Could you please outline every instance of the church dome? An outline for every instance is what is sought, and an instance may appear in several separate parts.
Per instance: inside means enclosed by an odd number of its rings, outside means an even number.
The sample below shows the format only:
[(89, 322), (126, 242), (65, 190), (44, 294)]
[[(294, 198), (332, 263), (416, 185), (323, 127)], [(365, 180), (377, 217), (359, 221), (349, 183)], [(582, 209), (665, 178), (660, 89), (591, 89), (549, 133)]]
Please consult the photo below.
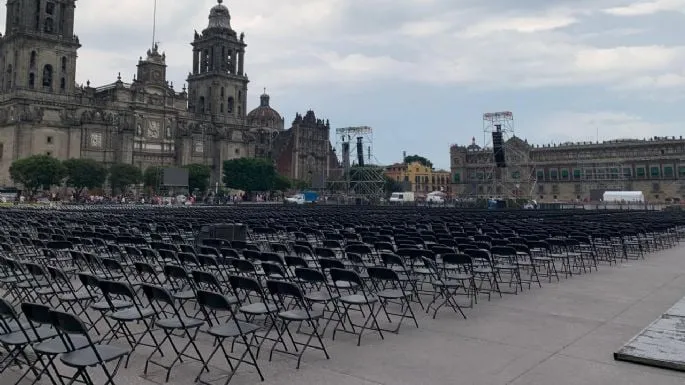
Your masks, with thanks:
[(472, 143), (467, 148), (467, 150), (472, 151), (476, 151), (481, 150), (481, 147), (476, 144), (476, 142), (475, 137), (472, 137)]
[(270, 107), (270, 96), (265, 93), (260, 96), (260, 106), (249, 112), (247, 116), (247, 121), (249, 125), (260, 127), (282, 128), (283, 119), (279, 113), (274, 109)]
[(230, 13), (227, 7), (222, 4), (224, 0), (217, 0), (218, 4), (211, 8), (209, 17), (209, 21), (208, 28), (231, 29), (230, 20), (231, 20)]

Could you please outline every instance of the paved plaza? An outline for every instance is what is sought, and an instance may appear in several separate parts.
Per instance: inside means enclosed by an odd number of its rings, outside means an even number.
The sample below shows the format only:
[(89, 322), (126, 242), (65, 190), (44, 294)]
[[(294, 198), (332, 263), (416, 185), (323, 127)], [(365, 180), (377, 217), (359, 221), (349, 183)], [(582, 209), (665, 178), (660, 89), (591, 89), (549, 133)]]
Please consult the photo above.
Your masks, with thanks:
[[(326, 360), (320, 352), (312, 350), (305, 354), (301, 369), (295, 370), (296, 361), (290, 357), (275, 354), (273, 362), (268, 363), (268, 352), (262, 354), (259, 360), (266, 379), (265, 384), (325, 384), (329, 385), (374, 384), (400, 385), (435, 384), (510, 384), (514, 385), (533, 384), (683, 384), (685, 373), (653, 368), (614, 361), (612, 354), (625, 343), (685, 295), (685, 260), (682, 256), (685, 247), (681, 246), (648, 255), (646, 260), (633, 261), (612, 267), (603, 265), (598, 272), (574, 277), (515, 295), (504, 294), (503, 298), (493, 297), (489, 303), (484, 296), (473, 309), (466, 309), (467, 321), (446, 309), (440, 312), (435, 320), (420, 312), (419, 330), (406, 321), (398, 335), (385, 333), (385, 341), (371, 333), (363, 337), (361, 346), (357, 348), (355, 336), (339, 333), (333, 342), (328, 331), (324, 339), (332, 359)], [(133, 354), (129, 368), (121, 370), (117, 377), (117, 384), (158, 384), (164, 382), (164, 374), (154, 367), (148, 376), (142, 377), (147, 348), (141, 348)], [(170, 384), (191, 384), (200, 368), (194, 363), (186, 363), (174, 369)], [(243, 365), (230, 384), (254, 384), (260, 381), (252, 368)], [(203, 352), (211, 347), (211, 340), (200, 338)], [(6, 383), (15, 374), (4, 372), (1, 383)]]

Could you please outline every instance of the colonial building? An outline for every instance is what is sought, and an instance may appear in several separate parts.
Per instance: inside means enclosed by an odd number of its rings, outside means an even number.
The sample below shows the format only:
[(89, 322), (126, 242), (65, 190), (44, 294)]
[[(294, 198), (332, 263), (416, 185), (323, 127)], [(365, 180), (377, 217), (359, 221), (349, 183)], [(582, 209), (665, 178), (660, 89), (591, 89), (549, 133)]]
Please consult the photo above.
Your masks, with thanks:
[(453, 145), (450, 149), (453, 190), (457, 196), (470, 197), (487, 197), (491, 196), (529, 198), (545, 202), (562, 201), (599, 201), (604, 191), (641, 191), (649, 202), (678, 202), (685, 198), (685, 138), (656, 137), (642, 140), (633, 139), (606, 141), (600, 143), (586, 142), (536, 146), (514, 136), (505, 142), (506, 168), (495, 168), (492, 148), (479, 148), (475, 143), (469, 146)]
[[(283, 117), (269, 106), (269, 95), (262, 95), (260, 107), (247, 114), (248, 81), (245, 69), (246, 42), (242, 33), (238, 34), (231, 26), (231, 15), (222, 0), (210, 10), (207, 27), (200, 33), (196, 31), (192, 43), (192, 69), (187, 78), (187, 86), (178, 91), (166, 77), (167, 59), (156, 44), (138, 62), (137, 73), (132, 82), (126, 84), (119, 75), (113, 83), (97, 87), (91, 85), (77, 86), (75, 81), (77, 53), (80, 43), (74, 32), (75, 0), (8, 0), (6, 33), (0, 40), (0, 185), (10, 185), (9, 168), (13, 161), (36, 154), (47, 154), (60, 159), (90, 157), (107, 164), (126, 163), (145, 168), (151, 165), (180, 165), (202, 163), (212, 167), (212, 183), (221, 180), (223, 160), (254, 156), (278, 159), (286, 156), (283, 152), (273, 153), (274, 140), (284, 131)], [(315, 158), (329, 152), (301, 143), (292, 148), (303, 153), (305, 148), (316, 153)], [(299, 175), (307, 169), (295, 167)]]
[(421, 193), (425, 194), (435, 191), (441, 191), (449, 193), (451, 189), (450, 182), (450, 172), (443, 170), (435, 170), (431, 167), (425, 166), (419, 162), (413, 162), (411, 163), (396, 163), (385, 168), (385, 175), (403, 185), (406, 191), (412, 191), (416, 193)]
[(336, 156), (330, 143), (330, 121), (316, 118), (315, 112), (310, 110), (303, 116), (297, 113), (290, 129), (282, 132), (274, 139), (273, 154), (279, 173), (292, 179), (307, 182), (315, 188), (322, 188), (332, 173), (337, 173), (340, 167)]

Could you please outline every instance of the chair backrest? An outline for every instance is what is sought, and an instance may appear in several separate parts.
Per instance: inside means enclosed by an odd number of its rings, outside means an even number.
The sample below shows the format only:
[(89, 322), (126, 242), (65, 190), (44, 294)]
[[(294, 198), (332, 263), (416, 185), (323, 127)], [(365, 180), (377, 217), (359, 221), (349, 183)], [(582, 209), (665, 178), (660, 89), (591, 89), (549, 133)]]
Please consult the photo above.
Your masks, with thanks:
[(455, 253), (446, 254), (442, 255), (443, 263), (446, 264), (459, 266), (464, 265), (468, 266), (472, 264), (472, 259), (469, 255), (465, 254)]
[(212, 291), (223, 292), (221, 284), (215, 275), (211, 273), (197, 270), (192, 270), (191, 274), (198, 288), (199, 287), (209, 287)]
[(306, 282), (311, 283), (321, 283), (325, 284), (327, 281), (325, 276), (319, 271), (314, 269), (302, 267), (295, 268), (295, 276), (299, 279)]
[(52, 324), (51, 309), (50, 307), (42, 304), (30, 303), (22, 303), (21, 308), (22, 312), (26, 317), (32, 324)]
[(391, 269), (384, 267), (368, 267), (367, 270), (369, 276), (372, 280), (387, 281), (398, 282), (400, 281), (399, 277), (396, 272)]
[(342, 261), (334, 259), (326, 258), (320, 258), (319, 261), (322, 270), (337, 269), (345, 269), (344, 263)]
[(363, 282), (359, 275), (356, 272), (349, 270), (337, 268), (331, 268), (330, 271), (331, 278), (333, 282), (347, 282), (354, 283), (358, 285), (363, 286)]

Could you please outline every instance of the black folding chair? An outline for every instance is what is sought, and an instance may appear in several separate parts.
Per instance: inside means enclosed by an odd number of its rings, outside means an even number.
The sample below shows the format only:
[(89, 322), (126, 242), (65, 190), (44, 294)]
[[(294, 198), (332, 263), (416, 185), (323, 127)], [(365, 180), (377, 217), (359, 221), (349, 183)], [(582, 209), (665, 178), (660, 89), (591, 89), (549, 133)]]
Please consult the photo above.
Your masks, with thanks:
[[(92, 385), (96, 384), (92, 379), (88, 372), (88, 368), (99, 366), (103, 371), (108, 381), (101, 385), (115, 384), (114, 379), (121, 365), (123, 358), (130, 354), (130, 350), (113, 345), (95, 344), (91, 339), (88, 333), (88, 329), (81, 319), (71, 314), (57, 311), (51, 312), (54, 327), (60, 332), (60, 336), (70, 351), (60, 356), (60, 361), (66, 366), (76, 369), (76, 373), (71, 378), (70, 384), (80, 378), (85, 384)], [(71, 340), (75, 335), (86, 339), (89, 344), (85, 347), (81, 348)], [(106, 365), (111, 362), (116, 362), (114, 369), (110, 371)]]
[[(256, 332), (262, 326), (238, 320), (232, 304), (223, 294), (211, 291), (199, 290), (197, 299), (209, 329), (205, 332), (216, 339), (215, 347), (204, 363), (202, 368), (195, 381), (202, 384), (210, 385), (218, 380), (206, 381), (201, 378), (203, 374), (210, 371), (208, 365), (219, 350), (221, 350), (231, 370), (226, 377), (225, 384), (228, 384), (239, 367), (243, 363), (253, 366), (263, 382), (264, 378), (255, 356), (251, 349), (253, 343), (256, 337)], [(239, 357), (231, 355), (226, 349), (224, 342), (229, 339), (235, 340), (239, 337), (245, 346), (245, 350)], [(216, 312), (228, 313), (230, 320), (226, 322), (220, 322)]]
[[(279, 308), (278, 317), (282, 322), (282, 330), (278, 333), (282, 336), (286, 334), (290, 337), (291, 342), (295, 348), (295, 352), (276, 349), (277, 344), (273, 345), (270, 352), (270, 361), (275, 351), (280, 353), (293, 355), (298, 358), (297, 365), (298, 370), (304, 353), (308, 348), (312, 348), (320, 350), (324, 352), (326, 359), (330, 359), (320, 335), (318, 331), (319, 321), (323, 316), (323, 309), (314, 309), (302, 292), (299, 287), (292, 283), (283, 281), (267, 280), (267, 287), (272, 297), (277, 299), (276, 303)], [(294, 322), (308, 324), (312, 330), (308, 335), (308, 339), (304, 343), (295, 340), (289, 330), (289, 325)], [(311, 345), (314, 336), (318, 340), (319, 346)]]

